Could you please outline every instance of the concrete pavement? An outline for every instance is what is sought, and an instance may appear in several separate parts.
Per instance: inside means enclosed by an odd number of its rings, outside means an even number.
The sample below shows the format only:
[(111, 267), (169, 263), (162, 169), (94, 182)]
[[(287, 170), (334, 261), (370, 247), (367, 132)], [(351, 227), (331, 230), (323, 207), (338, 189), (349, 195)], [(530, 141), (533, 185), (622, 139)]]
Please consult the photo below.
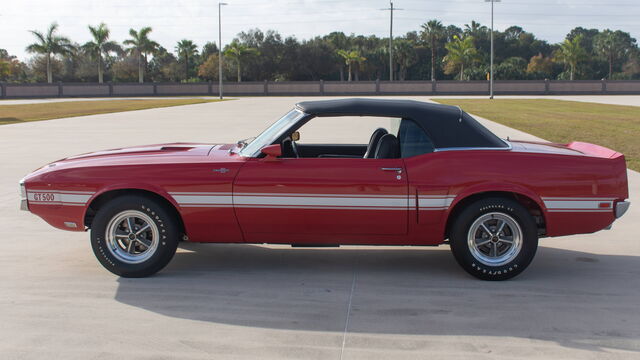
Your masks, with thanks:
[[(640, 205), (640, 174), (629, 171), (632, 208), (611, 230), (589, 235), (544, 239), (535, 260), (523, 274), (511, 281), (496, 283), (474, 280), (458, 267), (446, 246), (435, 248), (379, 247), (345, 247), (338, 249), (294, 249), (283, 246), (185, 244), (164, 272), (147, 279), (120, 279), (104, 270), (93, 257), (86, 233), (72, 233), (54, 229), (35, 216), (17, 210), (18, 182), (23, 175), (44, 164), (77, 153), (130, 145), (180, 141), (228, 142), (258, 134), (300, 98), (245, 98), (231, 101), (0, 126), (0, 226), (3, 244), (0, 254), (0, 359), (214, 359), (411, 359), (418, 358), (451, 359), (551, 358), (556, 359), (640, 359)], [(481, 120), (500, 136), (523, 139), (531, 136), (489, 121)]]
[[(543, 95), (539, 96), (523, 95), (511, 96), (496, 96), (497, 99), (553, 99), (569, 101), (590, 102), (615, 105), (640, 106), (640, 95)], [(121, 100), (131, 100), (135, 99), (142, 100), (147, 99), (151, 100), (156, 99), (182, 99), (187, 98), (210, 99), (217, 99), (217, 96), (212, 97), (204, 96), (186, 96), (184, 97), (149, 97), (99, 98), (57, 98), (35, 99), (12, 99), (0, 100), (0, 105), (12, 105), (77, 101), (98, 101)], [(461, 96), (452, 96), (438, 96), (410, 97), (413, 98), (430, 99), (447, 98), (486, 99), (488, 96), (471, 96), (467, 95)], [(387, 96), (378, 98), (408, 98), (405, 96)], [(310, 97), (299, 97), (299, 99), (310, 99)], [(244, 99), (251, 99), (251, 97), (240, 97)], [(278, 97), (267, 97), (271, 99), (278, 99)]]

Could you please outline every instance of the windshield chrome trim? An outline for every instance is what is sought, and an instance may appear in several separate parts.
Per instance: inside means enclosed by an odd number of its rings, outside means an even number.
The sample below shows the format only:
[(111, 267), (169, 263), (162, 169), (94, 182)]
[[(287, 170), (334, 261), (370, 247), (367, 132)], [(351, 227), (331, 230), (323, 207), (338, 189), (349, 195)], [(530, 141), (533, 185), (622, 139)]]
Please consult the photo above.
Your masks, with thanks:
[[(291, 126), (284, 129), (283, 130), (276, 138), (277, 138), (301, 120), (305, 118), (310, 115), (299, 109), (297, 106), (293, 109), (289, 111), (296, 111), (301, 115), (297, 121)], [(242, 153), (242, 150), (247, 147), (250, 143), (240, 149), (236, 154), (242, 157), (249, 158), (256, 158), (260, 155), (261, 151), (261, 149), (258, 150), (251, 154), (246, 154), (246, 155)], [(258, 139), (262, 133), (255, 137), (254, 141)], [(263, 147), (271, 144), (261, 146)], [(266, 131), (268, 128), (264, 130)]]

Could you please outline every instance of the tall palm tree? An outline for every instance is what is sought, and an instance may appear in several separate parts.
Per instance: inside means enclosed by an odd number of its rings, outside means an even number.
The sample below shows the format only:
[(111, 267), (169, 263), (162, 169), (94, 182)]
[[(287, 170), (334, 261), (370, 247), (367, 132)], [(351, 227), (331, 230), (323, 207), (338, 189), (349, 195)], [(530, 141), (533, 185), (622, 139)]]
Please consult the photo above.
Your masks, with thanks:
[(144, 27), (137, 32), (133, 29), (130, 29), (129, 33), (131, 37), (123, 42), (125, 45), (129, 45), (128, 52), (132, 55), (137, 57), (138, 61), (139, 82), (144, 83), (144, 69), (146, 66), (147, 55), (156, 51), (159, 47), (158, 43), (149, 39), (148, 34), (152, 31), (152, 27)]
[(474, 41), (473, 37), (469, 36), (463, 39), (457, 36), (454, 36), (454, 40), (446, 44), (445, 47), (449, 53), (442, 59), (446, 63), (447, 71), (448, 73), (452, 73), (459, 69), (460, 81), (464, 80), (464, 72), (465, 66), (470, 66), (478, 60), (479, 54), (473, 42)]
[(183, 57), (185, 61), (185, 80), (189, 79), (189, 59), (197, 56), (198, 52), (198, 48), (196, 44), (191, 40), (183, 39), (177, 43), (175, 49), (179, 57)]
[(613, 63), (628, 52), (631, 48), (630, 41), (625, 41), (625, 37), (623, 31), (613, 31), (606, 29), (594, 37), (594, 48), (607, 59), (609, 67), (608, 77), (610, 80), (613, 73)]
[(487, 27), (473, 20), (472, 20), (471, 24), (465, 24), (464, 29), (464, 34), (468, 36), (473, 36), (474, 38), (478, 38), (489, 31)]
[(435, 81), (436, 77), (435, 74), (437, 59), (437, 45), (442, 39), (446, 37), (446, 29), (440, 21), (433, 19), (422, 25), (422, 29), (421, 35), (424, 41), (428, 41), (431, 52), (431, 81)]
[(363, 64), (366, 59), (365, 57), (361, 56), (360, 52), (356, 50), (352, 50), (348, 51), (344, 50), (338, 50), (337, 53), (344, 59), (345, 63), (348, 67), (348, 82), (352, 81), (352, 68), (354, 64)]
[(83, 49), (91, 54), (98, 60), (98, 82), (103, 84), (103, 55), (108, 57), (110, 52), (121, 52), (122, 50), (120, 46), (114, 41), (109, 41), (110, 31), (104, 23), (102, 23), (96, 27), (89, 25), (88, 28), (94, 40), (88, 42), (83, 45)]
[(582, 34), (576, 36), (572, 39), (565, 39), (563, 43), (561, 43), (559, 48), (555, 55), (556, 60), (564, 64), (569, 66), (570, 70), (570, 80), (574, 80), (575, 75), (578, 65), (582, 61), (586, 58), (587, 54), (586, 50), (582, 47), (581, 42), (583, 38)]
[(26, 47), (26, 51), (30, 53), (35, 53), (43, 55), (46, 57), (46, 63), (47, 79), (48, 83), (52, 83), (51, 57), (57, 55), (65, 55), (73, 53), (74, 48), (69, 39), (63, 36), (57, 35), (58, 24), (54, 22), (49, 27), (45, 33), (35, 30), (29, 31), (36, 37), (37, 42), (33, 43)]
[(224, 52), (224, 56), (232, 58), (236, 61), (237, 69), (237, 82), (241, 82), (241, 66), (242, 60), (245, 56), (254, 54), (258, 54), (258, 50), (250, 47), (235, 40), (230, 44), (229, 44)]

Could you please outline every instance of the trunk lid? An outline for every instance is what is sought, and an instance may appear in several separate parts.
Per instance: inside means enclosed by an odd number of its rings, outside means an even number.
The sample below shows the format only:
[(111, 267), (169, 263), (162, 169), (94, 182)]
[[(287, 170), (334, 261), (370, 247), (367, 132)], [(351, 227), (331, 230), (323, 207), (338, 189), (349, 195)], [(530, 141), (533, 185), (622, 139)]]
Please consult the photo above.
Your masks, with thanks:
[(603, 158), (607, 158), (611, 159), (619, 157), (623, 157), (623, 154), (602, 146), (589, 143), (575, 141), (567, 144), (563, 144), (547, 142), (517, 141), (510, 141), (510, 142), (514, 151), (538, 153), (542, 153), (580, 156), (580, 155)]

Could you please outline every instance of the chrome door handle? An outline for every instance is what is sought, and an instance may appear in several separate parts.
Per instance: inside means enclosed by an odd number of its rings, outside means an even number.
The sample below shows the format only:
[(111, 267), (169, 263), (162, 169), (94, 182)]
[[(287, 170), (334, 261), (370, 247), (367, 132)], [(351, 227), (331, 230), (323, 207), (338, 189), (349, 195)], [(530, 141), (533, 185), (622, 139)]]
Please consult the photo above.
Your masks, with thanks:
[(224, 174), (228, 172), (230, 170), (226, 168), (216, 168), (218, 169), (214, 169), (211, 171)]
[(398, 174), (402, 173), (403, 168), (381, 168), (382, 171), (393, 171), (398, 173)]

